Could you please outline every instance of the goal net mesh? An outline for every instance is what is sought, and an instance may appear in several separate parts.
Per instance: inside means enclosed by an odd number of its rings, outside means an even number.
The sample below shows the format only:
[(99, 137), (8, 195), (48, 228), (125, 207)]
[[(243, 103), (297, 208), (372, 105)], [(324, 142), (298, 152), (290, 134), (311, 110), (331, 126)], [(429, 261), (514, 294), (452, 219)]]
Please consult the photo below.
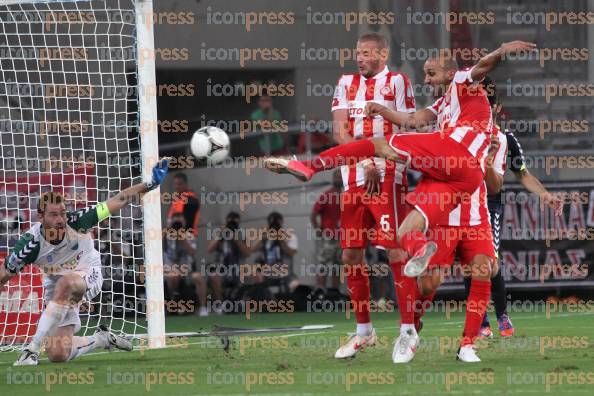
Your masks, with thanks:
[[(106, 0), (88, 1), (0, 1), (0, 257), (6, 256), (21, 234), (37, 221), (36, 207), (39, 195), (47, 190), (62, 191), (67, 199), (67, 209), (73, 210), (103, 201), (126, 187), (141, 181), (141, 166), (138, 103), (139, 91), (137, 83), (136, 17), (133, 0)], [(110, 326), (112, 330), (134, 335), (146, 332), (146, 300), (144, 286), (142, 209), (140, 201), (134, 203), (93, 229), (96, 247), (100, 252), (104, 282), (100, 295), (81, 306), (82, 334), (92, 333), (98, 322)], [(0, 291), (0, 351), (18, 349), (28, 342), (36, 327), (44, 303), (39, 269), (28, 266)]]

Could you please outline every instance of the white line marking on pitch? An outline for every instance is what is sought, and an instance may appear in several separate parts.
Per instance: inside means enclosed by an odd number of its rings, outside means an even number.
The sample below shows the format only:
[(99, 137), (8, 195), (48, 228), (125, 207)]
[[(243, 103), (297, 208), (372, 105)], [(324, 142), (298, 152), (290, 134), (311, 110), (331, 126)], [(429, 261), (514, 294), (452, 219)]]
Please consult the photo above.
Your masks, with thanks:
[[(321, 331), (319, 332), (311, 332), (292, 334), (288, 334), (276, 336), (277, 337), (294, 337), (308, 335), (316, 335), (326, 333)], [(107, 354), (112, 353), (119, 353), (125, 351), (102, 351), (100, 352), (95, 352), (83, 355), (84, 356), (91, 356)], [(193, 342), (189, 342), (182, 345), (201, 345), (218, 342), (214, 340), (206, 340), (208, 341)], [(179, 345), (168, 345), (159, 349), (178, 348), (181, 346)], [(274, 338), (271, 336), (267, 336), (254, 338), (256, 337), (247, 338), (247, 340), (259, 339), (266, 338)], [(147, 348), (142, 348), (138, 346), (134, 346), (134, 351), (145, 350), (150, 350)], [(4, 362), (0, 362), (0, 364), (11, 364), (14, 362), (6, 361)], [(47, 358), (40, 358), (39, 361), (47, 361)]]

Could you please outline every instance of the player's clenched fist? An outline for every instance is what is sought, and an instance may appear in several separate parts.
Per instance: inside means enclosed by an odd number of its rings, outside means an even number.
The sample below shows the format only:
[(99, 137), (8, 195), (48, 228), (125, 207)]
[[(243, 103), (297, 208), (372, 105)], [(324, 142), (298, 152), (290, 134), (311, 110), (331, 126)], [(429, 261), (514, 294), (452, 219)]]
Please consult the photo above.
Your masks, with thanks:
[(368, 102), (366, 105), (365, 110), (366, 115), (370, 117), (373, 117), (381, 115), (381, 113), (387, 109), (386, 107), (380, 104), (372, 102)]

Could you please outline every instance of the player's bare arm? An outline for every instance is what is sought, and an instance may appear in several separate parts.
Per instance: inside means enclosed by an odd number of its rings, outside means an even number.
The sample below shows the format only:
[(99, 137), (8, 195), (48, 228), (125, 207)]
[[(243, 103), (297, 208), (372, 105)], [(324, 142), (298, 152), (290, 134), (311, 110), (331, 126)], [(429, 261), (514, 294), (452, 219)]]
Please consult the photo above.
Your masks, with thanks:
[(396, 111), (390, 109), (380, 104), (371, 102), (372, 103), (367, 103), (365, 111), (367, 115), (371, 117), (380, 116), (401, 127), (407, 129), (421, 129), (433, 123), (436, 119), (436, 115), (428, 109), (422, 109), (411, 113)]
[[(348, 109), (339, 109), (332, 112), (333, 120), (333, 136), (335, 141), (339, 144), (347, 143), (356, 140), (349, 134)], [(380, 177), (379, 173), (375, 167), (373, 161), (369, 160), (365, 165), (364, 171), (365, 177), (365, 185), (367, 193), (370, 194), (379, 193), (380, 187)]]
[(537, 177), (530, 173), (528, 169), (525, 168), (519, 172), (514, 172), (516, 178), (523, 186), (526, 190), (539, 196), (541, 201), (541, 205), (547, 205), (552, 208), (557, 216), (562, 214), (564, 204), (562, 199), (546, 189)]
[[(333, 120), (333, 136), (335, 141), (339, 144), (347, 143), (356, 140), (349, 134), (348, 109), (339, 109), (332, 112)], [(379, 192), (379, 186), (380, 176), (372, 161), (369, 161), (365, 167), (365, 184), (368, 194)]]
[(494, 158), (498, 151), (500, 147), (500, 143), (498, 137), (492, 137), (489, 151), (487, 157), (485, 161), (485, 181), (487, 188), (488, 194), (495, 194), (500, 192), (504, 182), (503, 176), (496, 171), (493, 165)]
[(106, 203), (109, 213), (113, 215), (133, 201), (141, 194), (146, 193), (159, 186), (166, 176), (168, 169), (169, 159), (165, 158), (158, 162), (152, 170), (152, 177), (150, 182), (137, 184), (123, 190), (114, 196), (108, 199)]
[(536, 50), (536, 45), (535, 43), (520, 41), (519, 40), (501, 44), (501, 45), (498, 49), (488, 54), (479, 60), (479, 62), (471, 69), (471, 76), (473, 80), (477, 81), (481, 80), (494, 69), (495, 69), (500, 62), (505, 59), (506, 56), (516, 54), (520, 52), (524, 52)]
[(333, 124), (333, 138), (338, 144), (342, 144), (350, 142), (356, 140), (350, 135), (349, 130), (348, 109), (337, 109), (332, 112)]

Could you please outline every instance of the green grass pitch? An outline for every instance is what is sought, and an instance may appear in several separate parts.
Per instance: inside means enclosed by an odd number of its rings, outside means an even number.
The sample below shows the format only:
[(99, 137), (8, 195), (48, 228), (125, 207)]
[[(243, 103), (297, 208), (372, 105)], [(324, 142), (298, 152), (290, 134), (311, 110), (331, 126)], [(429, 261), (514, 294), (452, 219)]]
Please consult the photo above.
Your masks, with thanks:
[(0, 395), (39, 395), (43, 394), (76, 395), (128, 396), (149, 394), (162, 395), (237, 395), (241, 394), (278, 395), (342, 395), (346, 394), (387, 395), (513, 395), (517, 394), (594, 395), (594, 347), (592, 343), (594, 331), (592, 314), (554, 314), (548, 319), (544, 313), (513, 313), (512, 318), (517, 331), (514, 337), (504, 340), (496, 334), (494, 340), (483, 343), (479, 352), (482, 362), (477, 364), (464, 364), (455, 360), (456, 343), (462, 329), (464, 313), (457, 313), (448, 318), (442, 313), (428, 313), (418, 352), (412, 364), (392, 365), (391, 354), (398, 316), (392, 312), (372, 315), (379, 338), (378, 345), (361, 352), (353, 359), (339, 361), (333, 358), (334, 351), (346, 334), (354, 329), (354, 320), (345, 318), (344, 314), (293, 314), (258, 314), (248, 319), (239, 315), (213, 316), (207, 318), (189, 317), (167, 317), (167, 331), (193, 331), (211, 328), (213, 324), (238, 327), (274, 327), (311, 324), (334, 324), (333, 329), (308, 333), (250, 336), (233, 339), (233, 348), (226, 354), (216, 338), (171, 339), (167, 349), (91, 354), (69, 363), (51, 364), (45, 359), (36, 367), (11, 367), (17, 353), (0, 353)]

